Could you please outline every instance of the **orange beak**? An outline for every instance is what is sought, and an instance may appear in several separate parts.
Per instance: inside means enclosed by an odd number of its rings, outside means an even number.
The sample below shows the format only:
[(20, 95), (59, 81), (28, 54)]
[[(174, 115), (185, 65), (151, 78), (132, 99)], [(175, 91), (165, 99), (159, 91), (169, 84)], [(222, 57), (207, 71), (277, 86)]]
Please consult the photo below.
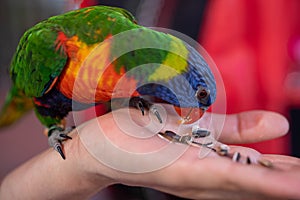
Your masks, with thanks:
[(181, 116), (181, 120), (178, 122), (181, 124), (189, 124), (193, 123), (201, 118), (205, 112), (205, 110), (200, 108), (182, 108), (175, 106), (174, 107), (176, 112)]

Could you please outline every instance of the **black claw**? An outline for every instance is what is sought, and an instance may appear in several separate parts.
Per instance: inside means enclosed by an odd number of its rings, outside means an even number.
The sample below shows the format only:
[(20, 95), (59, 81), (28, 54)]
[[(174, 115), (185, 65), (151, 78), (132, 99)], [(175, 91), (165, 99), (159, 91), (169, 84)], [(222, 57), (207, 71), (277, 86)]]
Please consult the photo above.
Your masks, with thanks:
[(160, 123), (162, 123), (162, 119), (158, 111), (155, 111), (154, 113)]
[(144, 115), (144, 107), (142, 102), (139, 102), (138, 105), (138, 107), (142, 113), (143, 117)]
[(61, 156), (65, 161), (65, 156), (60, 145), (56, 145), (55, 149)]
[[(142, 98), (138, 97), (133, 97), (130, 99), (129, 106), (137, 108), (141, 111), (143, 116), (144, 116), (145, 112), (145, 109), (148, 110), (150, 109), (152, 113), (156, 116), (159, 122), (162, 123), (162, 119), (159, 113), (155, 107), (153, 107), (153, 104)], [(151, 107), (153, 108), (150, 108)]]
[(130, 98), (129, 102), (129, 106), (132, 107), (139, 109), (142, 113), (143, 116), (145, 112), (145, 108), (148, 109), (149, 107), (149, 103), (145, 100), (139, 97), (134, 97)]
[(150, 109), (150, 110), (157, 118), (160, 123), (162, 123), (162, 119), (156, 107), (154, 106), (153, 105)]
[(66, 134), (62, 134), (64, 133), (60, 134), (60, 137), (67, 139), (71, 139), (73, 138), (69, 136)]

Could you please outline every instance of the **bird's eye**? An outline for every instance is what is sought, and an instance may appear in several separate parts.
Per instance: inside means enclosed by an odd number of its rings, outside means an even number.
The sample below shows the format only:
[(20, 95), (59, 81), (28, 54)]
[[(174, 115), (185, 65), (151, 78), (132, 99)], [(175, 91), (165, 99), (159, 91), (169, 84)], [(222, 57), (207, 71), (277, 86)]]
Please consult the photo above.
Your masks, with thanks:
[(203, 90), (199, 90), (197, 93), (197, 97), (199, 100), (202, 99), (206, 98), (209, 94), (209, 91), (206, 89), (201, 89)]

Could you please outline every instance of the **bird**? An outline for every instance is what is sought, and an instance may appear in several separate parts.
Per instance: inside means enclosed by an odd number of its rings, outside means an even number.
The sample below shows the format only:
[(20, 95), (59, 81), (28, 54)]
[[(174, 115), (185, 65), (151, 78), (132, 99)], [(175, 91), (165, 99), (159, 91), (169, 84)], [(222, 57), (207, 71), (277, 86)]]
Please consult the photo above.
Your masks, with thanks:
[(193, 108), (200, 112), (200, 116), (209, 108), (216, 98), (216, 85), (213, 73), (206, 61), (192, 46), (173, 35), (139, 25), (133, 15), (123, 8), (104, 6), (92, 6), (56, 15), (38, 23), (26, 31), (21, 38), (12, 59), (10, 66), (10, 74), (13, 84), (7, 95), (0, 113), (0, 128), (13, 123), (23, 116), (28, 110), (34, 110), (38, 119), (45, 127), (49, 145), (57, 151), (63, 159), (66, 159), (62, 146), (62, 142), (71, 138), (68, 134), (72, 128), (65, 126), (65, 119), (69, 112), (83, 110), (95, 105), (116, 102), (127, 99), (129, 103), (125, 106), (138, 108), (144, 114), (145, 109), (151, 111), (161, 124), (163, 120), (154, 104), (156, 99), (173, 105), (180, 115), (183, 108), (187, 110), (184, 120), (188, 121)]

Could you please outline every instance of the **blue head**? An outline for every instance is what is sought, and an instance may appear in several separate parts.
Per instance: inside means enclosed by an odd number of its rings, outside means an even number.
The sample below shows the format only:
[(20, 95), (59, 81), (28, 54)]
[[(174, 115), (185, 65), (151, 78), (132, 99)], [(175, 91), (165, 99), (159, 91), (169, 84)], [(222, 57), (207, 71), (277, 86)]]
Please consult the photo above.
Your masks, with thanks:
[(189, 51), (189, 55), (187, 61), (188, 65), (185, 72), (181, 73), (167, 81), (162, 81), (158, 83), (154, 83), (143, 85), (142, 87), (138, 88), (138, 92), (143, 95), (149, 95), (154, 96), (163, 100), (177, 107), (184, 108), (198, 108), (204, 111), (208, 109), (211, 104), (215, 101), (216, 97), (216, 85), (214, 77), (208, 65), (200, 54), (193, 48), (187, 45), (186, 46)]

